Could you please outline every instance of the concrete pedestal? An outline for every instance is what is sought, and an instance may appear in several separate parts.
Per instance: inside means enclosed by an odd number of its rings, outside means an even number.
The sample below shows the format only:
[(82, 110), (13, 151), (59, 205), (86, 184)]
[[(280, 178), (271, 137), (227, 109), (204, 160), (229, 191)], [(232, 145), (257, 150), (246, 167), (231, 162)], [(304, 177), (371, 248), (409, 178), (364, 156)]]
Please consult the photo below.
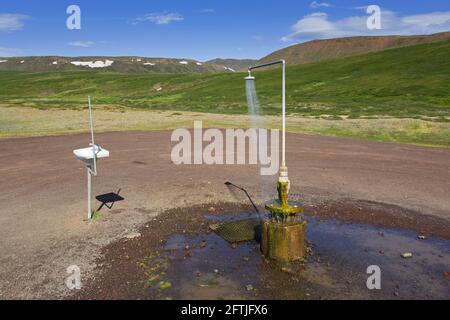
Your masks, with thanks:
[(261, 247), (262, 252), (267, 258), (285, 262), (294, 261), (304, 259), (306, 252), (306, 221), (298, 223), (293, 223), (289, 224), (276, 222), (267, 219), (262, 222)]

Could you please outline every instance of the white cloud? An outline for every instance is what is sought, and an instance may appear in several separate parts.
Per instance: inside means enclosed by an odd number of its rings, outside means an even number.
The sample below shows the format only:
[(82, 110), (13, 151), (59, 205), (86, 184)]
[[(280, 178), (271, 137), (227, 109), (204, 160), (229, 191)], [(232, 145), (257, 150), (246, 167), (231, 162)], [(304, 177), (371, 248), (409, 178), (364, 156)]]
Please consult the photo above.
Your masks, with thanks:
[(184, 18), (181, 14), (177, 13), (162, 14), (156, 13), (151, 13), (141, 17), (135, 18), (131, 23), (135, 25), (139, 23), (139, 22), (148, 21), (152, 22), (158, 25), (165, 25), (178, 21), (182, 21), (185, 19)]
[(86, 48), (91, 47), (94, 43), (95, 42), (89, 41), (73, 41), (68, 43), (70, 46)]
[(401, 16), (394, 12), (387, 10), (381, 10), (381, 30), (369, 30), (366, 23), (369, 15), (353, 16), (338, 20), (330, 20), (328, 14), (322, 12), (318, 12), (304, 16), (304, 17), (291, 27), (291, 32), (289, 35), (282, 37), (281, 41), (306, 41), (314, 39), (326, 39), (362, 35), (402, 35), (429, 34), (448, 31), (450, 30), (450, 11), (444, 12), (438, 12), (406, 16)]
[(30, 17), (25, 15), (20, 14), (0, 13), (0, 31), (13, 31), (20, 30), (23, 28), (24, 24), (24, 20), (28, 19)]
[(405, 24), (412, 25), (425, 28), (447, 24), (448, 27), (450, 20), (450, 12), (434, 12), (436, 13), (414, 15), (403, 17), (402, 19)]
[(315, 1), (313, 1), (310, 5), (310, 7), (315, 9), (321, 7), (331, 7), (332, 5), (328, 3), (322, 3)]
[(14, 48), (0, 47), (0, 57), (8, 57), (17, 56), (22, 54), (23, 50), (18, 48)]

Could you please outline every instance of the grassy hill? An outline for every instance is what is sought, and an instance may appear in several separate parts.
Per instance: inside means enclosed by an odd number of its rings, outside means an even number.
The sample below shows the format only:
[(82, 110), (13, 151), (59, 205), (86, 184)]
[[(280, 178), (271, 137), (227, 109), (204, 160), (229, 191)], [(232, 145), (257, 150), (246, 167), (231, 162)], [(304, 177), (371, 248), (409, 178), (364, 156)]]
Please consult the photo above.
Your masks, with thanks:
[(217, 58), (219, 59), (215, 59), (205, 62), (205, 64), (210, 65), (208, 64), (217, 65), (222, 65), (225, 67), (230, 68), (237, 71), (244, 71), (257, 62), (257, 60), (247, 59), (221, 59)]
[[(332, 119), (367, 117), (405, 117), (431, 119), (437, 121), (448, 121), (450, 116), (450, 40), (404, 47), (322, 62), (287, 67), (287, 93), (288, 113)], [(63, 108), (84, 107), (87, 95), (91, 95), (97, 105), (148, 109), (198, 111), (229, 114), (234, 113), (247, 113), (244, 80), (245, 73), (181, 74), (147, 74), (133, 75), (115, 72), (91, 71), (78, 71), (34, 73), (20, 72), (0, 72), (0, 97), (2, 105), (29, 106), (44, 108), (56, 107)], [(280, 71), (275, 69), (255, 73), (258, 93), (265, 114), (279, 114), (280, 88)]]
[(259, 62), (261, 63), (275, 60), (284, 59), (290, 64), (304, 64), (357, 55), (405, 46), (442, 41), (450, 40), (450, 32), (446, 32), (430, 35), (400, 36), (375, 36), (371, 37), (363, 36), (342, 38), (322, 40), (316, 40), (287, 47), (273, 53), (263, 58)]

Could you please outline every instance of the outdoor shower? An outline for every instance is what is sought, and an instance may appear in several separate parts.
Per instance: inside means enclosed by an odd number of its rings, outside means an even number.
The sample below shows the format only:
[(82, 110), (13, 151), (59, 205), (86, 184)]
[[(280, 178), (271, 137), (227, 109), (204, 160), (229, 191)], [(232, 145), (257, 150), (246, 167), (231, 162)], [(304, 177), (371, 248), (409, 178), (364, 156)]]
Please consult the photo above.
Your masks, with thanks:
[(288, 202), (288, 198), (290, 186), (285, 150), (286, 146), (286, 64), (285, 60), (279, 60), (250, 67), (246, 79), (246, 92), (249, 111), (254, 114), (259, 112), (259, 103), (256, 92), (255, 77), (251, 75), (253, 70), (276, 65), (282, 65), (282, 158), (279, 176), (277, 183), (278, 199), (278, 203), (266, 205), (266, 209), (271, 213), (270, 219), (265, 219), (262, 224), (261, 249), (265, 256), (278, 260), (288, 261), (303, 259), (306, 251), (305, 239), (306, 227), (306, 221), (296, 219), (301, 212), (303, 212), (303, 208), (296, 206), (290, 206)]

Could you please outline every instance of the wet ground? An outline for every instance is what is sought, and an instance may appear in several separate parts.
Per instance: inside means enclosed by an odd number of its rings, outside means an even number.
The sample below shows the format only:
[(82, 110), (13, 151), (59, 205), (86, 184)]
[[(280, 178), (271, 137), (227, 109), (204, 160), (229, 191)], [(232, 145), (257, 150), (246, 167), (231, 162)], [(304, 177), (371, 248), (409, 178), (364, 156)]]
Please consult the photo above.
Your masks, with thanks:
[[(399, 228), (390, 228), (342, 221), (317, 214), (320, 210), (306, 212), (305, 217), (308, 221), (307, 238), (309, 245), (307, 261), (284, 265), (267, 260), (261, 254), (257, 240), (232, 245), (207, 228), (210, 224), (224, 221), (259, 218), (250, 209), (228, 204), (211, 207), (196, 207), (170, 212), (158, 220), (152, 221), (144, 227), (140, 237), (131, 240), (119, 242), (109, 247), (105, 253), (106, 258), (101, 265), (106, 268), (106, 272), (89, 288), (84, 290), (75, 298), (162, 299), (450, 299), (450, 242), (448, 238), (424, 236), (418, 232)], [(381, 290), (368, 290), (366, 283), (369, 276), (367, 268), (374, 265), (379, 266), (381, 273)], [(147, 246), (157, 232), (151, 226), (163, 226), (171, 221), (176, 231), (164, 234), (156, 246)], [(182, 210), (190, 223), (181, 228), (177, 223)], [(402, 253), (412, 253), (412, 258), (402, 258)], [(370, 215), (369, 206), (360, 208)], [(125, 263), (119, 257), (126, 252)], [(114, 261), (107, 261), (109, 257), (114, 257)], [(111, 281), (116, 281), (112, 288)]]

